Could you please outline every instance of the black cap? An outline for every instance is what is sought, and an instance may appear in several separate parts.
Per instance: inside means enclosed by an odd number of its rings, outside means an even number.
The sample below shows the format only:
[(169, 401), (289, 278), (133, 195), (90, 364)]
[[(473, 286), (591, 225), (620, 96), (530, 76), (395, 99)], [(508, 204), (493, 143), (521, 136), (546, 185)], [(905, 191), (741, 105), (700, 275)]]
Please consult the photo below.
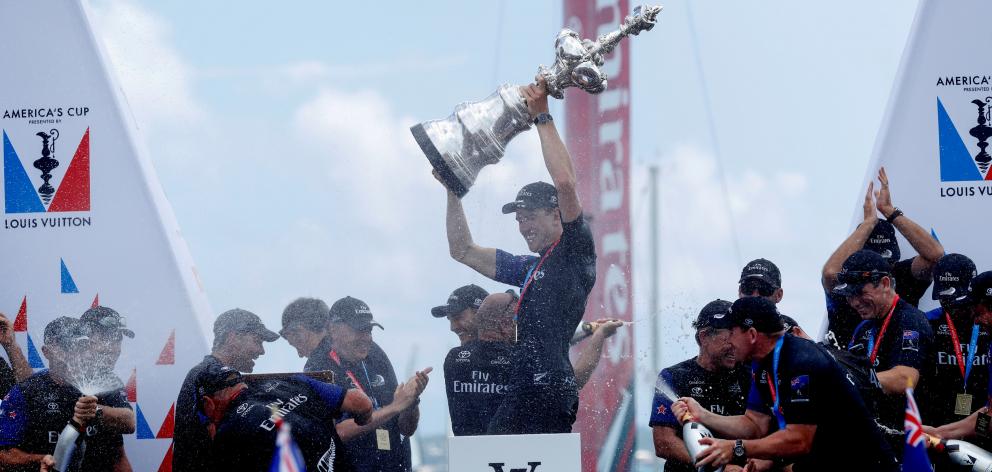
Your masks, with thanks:
[(767, 283), (776, 289), (781, 287), (781, 273), (777, 266), (769, 260), (763, 258), (759, 258), (748, 263), (743, 269), (740, 277), (739, 284), (743, 284), (746, 280), (753, 279), (761, 280)]
[(221, 364), (209, 364), (197, 377), (196, 382), (199, 396), (211, 395), (221, 390), (241, 383), (243, 380), (242, 374), (237, 370)]
[(448, 298), (446, 305), (439, 306), (432, 308), (431, 313), (434, 317), (439, 318), (457, 314), (469, 308), (478, 309), (481, 305), (483, 301), (489, 294), (485, 289), (473, 284), (469, 284), (454, 290)]
[(552, 185), (545, 182), (539, 181), (528, 184), (521, 188), (516, 197), (515, 201), (505, 204), (502, 208), (502, 212), (505, 214), (513, 213), (520, 209), (558, 208), (558, 198), (556, 188)]
[(865, 244), (862, 248), (878, 253), (891, 266), (900, 260), (901, 255), (894, 226), (886, 220), (879, 219)]
[(849, 256), (842, 266), (842, 270), (837, 274), (839, 284), (832, 289), (833, 293), (843, 296), (856, 296), (860, 294), (863, 286), (868, 283), (877, 283), (883, 277), (890, 275), (890, 266), (880, 253), (870, 250), (862, 249)]
[(293, 301), (286, 306), (282, 314), (281, 324), (283, 329), (292, 323), (297, 322), (301, 323), (312, 331), (318, 331), (327, 323), (329, 316), (329, 307), (323, 300), (316, 298), (302, 297)]
[(279, 338), (278, 334), (266, 328), (258, 316), (251, 312), (240, 308), (236, 308), (224, 312), (219, 315), (215, 321), (213, 328), (215, 339), (221, 339), (228, 333), (233, 332), (258, 334), (263, 341), (268, 342), (273, 342)]
[(783, 320), (774, 303), (764, 297), (743, 297), (734, 302), (729, 312), (721, 321), (721, 327), (727, 328), (740, 327), (744, 329), (753, 328), (762, 333), (775, 333), (784, 330)]
[(992, 271), (987, 271), (979, 274), (972, 279), (969, 294), (970, 300), (974, 303), (978, 303), (983, 301), (992, 299)]
[(976, 266), (972, 260), (966, 256), (959, 254), (947, 254), (940, 258), (933, 269), (933, 280), (932, 299), (945, 301), (954, 304), (967, 302), (972, 279), (977, 275)]
[(367, 330), (374, 326), (384, 329), (382, 325), (376, 322), (373, 318), (372, 312), (366, 303), (358, 299), (348, 296), (336, 301), (330, 308), (330, 322), (341, 322), (347, 324), (354, 329), (361, 331)]
[(93, 330), (114, 330), (118, 331), (123, 335), (129, 338), (135, 338), (135, 333), (127, 328), (125, 318), (111, 308), (103, 306), (96, 306), (85, 311), (80, 318), (80, 321), (88, 324)]
[(730, 311), (732, 303), (721, 299), (717, 299), (706, 304), (701, 310), (695, 322), (693, 322), (693, 327), (697, 330), (708, 328), (713, 328), (720, 329), (725, 327), (726, 321), (725, 320)]
[(63, 348), (72, 348), (75, 342), (89, 340), (89, 332), (86, 324), (77, 319), (65, 316), (62, 316), (55, 319), (46, 325), (44, 332), (44, 345), (57, 346)]
[(799, 327), (798, 322), (793, 318), (787, 315), (780, 314), (785, 330), (790, 330), (795, 327)]

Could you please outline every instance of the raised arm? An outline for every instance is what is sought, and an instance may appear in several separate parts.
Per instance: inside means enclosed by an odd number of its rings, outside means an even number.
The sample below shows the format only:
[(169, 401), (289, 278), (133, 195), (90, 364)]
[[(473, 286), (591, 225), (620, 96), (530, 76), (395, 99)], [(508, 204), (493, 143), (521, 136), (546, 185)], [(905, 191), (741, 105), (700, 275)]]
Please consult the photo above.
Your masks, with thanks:
[(619, 327), (623, 325), (623, 321), (608, 319), (601, 319), (596, 321), (596, 326), (587, 344), (580, 353), (574, 364), (575, 380), (580, 390), (588, 382), (596, 368), (602, 356), (603, 349), (606, 339), (613, 335)]
[[(944, 255), (944, 249), (938, 240), (922, 227), (907, 216), (903, 214), (891, 220), (893, 225), (906, 239), (919, 255), (914, 259), (912, 265), (913, 276), (919, 280), (929, 280), (932, 276), (932, 270), (937, 261)], [(877, 210), (888, 219), (896, 212), (896, 208), (892, 203), (888, 179), (884, 167), (879, 170), (878, 178), (881, 184), (877, 197)]]
[[(562, 222), (567, 223), (573, 222), (583, 213), (576, 188), (576, 177), (571, 158), (552, 120), (536, 125), (540, 140), (545, 163), (557, 192), (558, 196)], [(533, 119), (542, 113), (548, 113), (548, 107), (546, 83), (543, 77), (539, 75), (536, 79), (537, 83), (522, 87), (521, 90), (527, 102), (528, 109)]]
[(474, 243), (467, 221), (461, 201), (454, 193), (448, 190), (447, 195), (446, 230), (450, 254), (453, 259), (473, 269), (487, 277), (494, 278), (496, 270), (496, 249), (481, 247)]
[(0, 313), (0, 343), (7, 354), (9, 360), (17, 382), (21, 382), (32, 375), (33, 371), (22, 350), (15, 340), (12, 324), (6, 316)]
[(824, 289), (830, 291), (837, 283), (837, 276), (840, 271), (845, 260), (855, 252), (863, 248), (878, 221), (873, 193), (874, 182), (870, 182), (863, 203), (864, 220), (852, 233), (830, 256), (823, 267), (821, 282)]

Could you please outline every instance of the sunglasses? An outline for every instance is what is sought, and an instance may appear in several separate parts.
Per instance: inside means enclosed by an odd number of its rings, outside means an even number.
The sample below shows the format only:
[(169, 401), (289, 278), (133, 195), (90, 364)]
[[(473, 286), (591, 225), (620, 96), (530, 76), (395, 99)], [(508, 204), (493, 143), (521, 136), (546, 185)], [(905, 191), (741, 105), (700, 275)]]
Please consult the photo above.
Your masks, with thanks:
[(771, 296), (775, 292), (775, 288), (766, 282), (756, 279), (746, 279), (740, 286), (741, 293), (748, 295), (752, 294), (756, 291), (760, 296), (765, 297)]

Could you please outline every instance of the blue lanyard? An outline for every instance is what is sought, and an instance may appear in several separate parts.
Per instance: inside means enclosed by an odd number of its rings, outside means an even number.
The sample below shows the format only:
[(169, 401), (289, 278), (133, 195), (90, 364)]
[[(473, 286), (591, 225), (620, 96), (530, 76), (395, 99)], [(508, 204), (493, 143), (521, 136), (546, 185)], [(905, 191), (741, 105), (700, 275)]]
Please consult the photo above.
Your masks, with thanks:
[[(858, 324), (854, 331), (854, 334), (849, 342), (848, 347), (849, 351), (854, 345), (856, 338), (857, 333), (859, 333), (862, 327), (871, 322), (871, 320), (864, 320)], [(872, 336), (871, 330), (869, 327), (869, 343), (868, 352), (870, 352), (873, 346), (874, 341), (873, 340), (874, 336)]]
[(966, 382), (972, 368), (977, 348), (977, 344), (979, 336), (980, 331), (980, 327), (978, 324), (974, 324), (973, 327), (972, 334), (969, 346), (969, 350), (968, 355), (966, 366), (965, 382)]
[(373, 404), (374, 410), (378, 410), (380, 408), (376, 397), (372, 394), (372, 390), (373, 386), (364, 360), (363, 359), (362, 365), (369, 387), (369, 391), (368, 395), (371, 400)]
[(778, 366), (780, 359), (781, 350), (784, 343), (785, 336), (783, 335), (776, 343), (773, 353), (773, 362), (772, 366), (774, 382), (772, 389), (774, 399), (773, 408), (773, 412), (777, 418), (780, 430), (784, 430), (786, 427), (786, 422), (783, 413), (781, 412), (780, 405), (781, 396), (779, 395), (778, 388), (779, 383), (778, 376)]

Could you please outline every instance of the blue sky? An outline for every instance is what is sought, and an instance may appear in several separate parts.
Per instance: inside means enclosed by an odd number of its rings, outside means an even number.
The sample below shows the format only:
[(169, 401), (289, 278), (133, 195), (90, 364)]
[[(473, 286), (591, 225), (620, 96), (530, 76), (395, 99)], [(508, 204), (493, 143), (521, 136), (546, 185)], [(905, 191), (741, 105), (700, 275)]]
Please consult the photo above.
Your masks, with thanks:
[[(348, 294), (365, 300), (387, 330), (374, 334), (392, 358), (400, 377), (412, 367), (439, 366), (457, 338), (427, 312), (459, 284), (476, 282), (491, 290), (502, 288), (448, 259), (443, 229), (444, 195), (406, 129), (416, 122), (447, 116), (458, 102), (483, 99), (502, 82), (525, 83), (552, 58), (554, 37), (562, 23), (560, 2), (507, 1), (368, 2), (236, 2), (156, 2), (133, 0), (90, 0), (88, 4), (97, 35), (108, 52), (216, 312), (238, 306), (258, 312), (270, 326), (277, 326), (282, 307), (297, 296), (318, 296), (330, 302)], [(658, 164), (661, 172), (663, 366), (678, 362), (694, 351), (687, 325), (707, 300), (736, 297), (736, 281), (743, 262), (762, 256), (781, 267), (786, 295), (781, 309), (815, 329), (823, 313), (818, 269), (846, 233), (916, 5), (916, 1), (747, 2), (713, 1), (668, 1), (655, 29), (633, 39), (632, 214), (634, 237), (635, 318), (649, 317), (646, 165)], [(523, 183), (546, 178), (533, 132), (514, 140), (501, 164), (486, 169), (464, 202), (478, 242), (522, 253), (526, 250), (512, 220), (497, 210)], [(636, 325), (640, 422), (645, 425), (654, 375), (648, 363), (646, 322)], [(425, 396), (423, 432), (444, 432), (445, 407), (439, 374)], [(301, 369), (303, 362), (283, 340), (270, 345), (259, 370)]]

